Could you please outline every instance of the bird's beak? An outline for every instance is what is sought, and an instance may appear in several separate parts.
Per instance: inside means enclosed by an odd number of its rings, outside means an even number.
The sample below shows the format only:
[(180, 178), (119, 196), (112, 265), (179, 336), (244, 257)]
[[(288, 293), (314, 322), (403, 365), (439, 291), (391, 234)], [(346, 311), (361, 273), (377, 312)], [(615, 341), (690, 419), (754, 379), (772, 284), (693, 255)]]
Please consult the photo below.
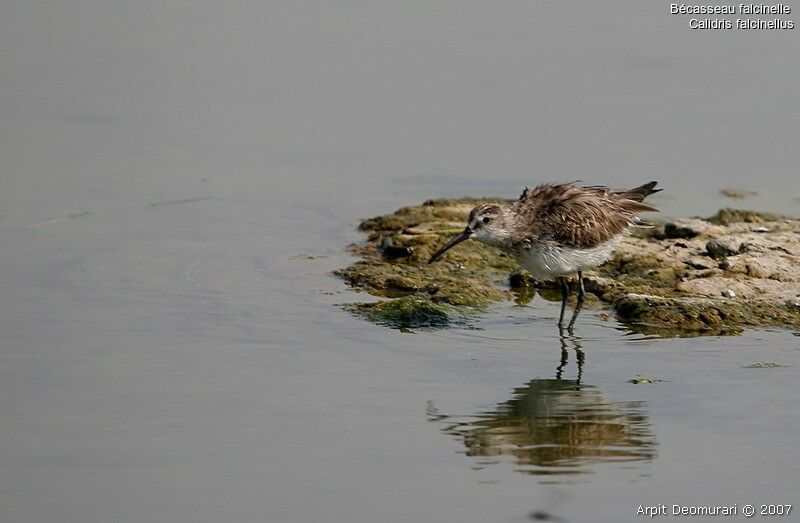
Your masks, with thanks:
[(464, 231), (455, 237), (449, 242), (444, 246), (435, 252), (431, 257), (428, 262), (428, 265), (440, 259), (446, 251), (458, 244), (462, 242), (471, 238), (473, 234), (473, 232), (468, 225)]

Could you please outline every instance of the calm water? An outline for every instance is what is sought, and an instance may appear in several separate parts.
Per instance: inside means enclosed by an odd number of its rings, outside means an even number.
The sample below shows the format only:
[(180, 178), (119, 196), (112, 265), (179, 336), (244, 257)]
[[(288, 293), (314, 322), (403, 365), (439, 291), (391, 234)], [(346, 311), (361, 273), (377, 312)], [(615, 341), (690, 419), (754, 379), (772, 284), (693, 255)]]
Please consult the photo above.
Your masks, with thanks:
[[(341, 311), (340, 304), (363, 299), (329, 274), (352, 261), (343, 246), (358, 240), (357, 220), (434, 196), (517, 195), (524, 183), (572, 179), (626, 186), (657, 178), (666, 188), (657, 202), (666, 215), (709, 214), (725, 204), (717, 190), (730, 186), (760, 191), (746, 206), (799, 214), (798, 32), (692, 32), (685, 17), (667, 15), (667, 4), (632, 2), (599, 3), (337, 2), (54, 4), (3, 2), (0, 6), (0, 507), (3, 521), (342, 521), (525, 521), (535, 516), (560, 521), (627, 521), (641, 504), (797, 503), (800, 342), (791, 332), (755, 330), (736, 338), (647, 339), (587, 310), (573, 339), (559, 340), (554, 325), (558, 305), (536, 298), (529, 305), (499, 304), (468, 328), (404, 333), (367, 323)], [(746, 368), (755, 362), (777, 362), (785, 368)], [(660, 382), (632, 385), (638, 374)]]

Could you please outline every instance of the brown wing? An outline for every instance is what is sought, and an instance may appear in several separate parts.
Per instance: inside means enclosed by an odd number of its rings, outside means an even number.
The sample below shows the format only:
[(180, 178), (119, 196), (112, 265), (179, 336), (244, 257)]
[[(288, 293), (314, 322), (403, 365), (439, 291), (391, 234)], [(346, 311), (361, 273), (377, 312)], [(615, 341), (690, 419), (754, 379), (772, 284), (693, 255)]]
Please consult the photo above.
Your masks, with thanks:
[(517, 236), (535, 240), (548, 238), (576, 248), (591, 248), (606, 242), (625, 231), (629, 227), (636, 224), (636, 215), (640, 212), (657, 210), (632, 198), (639, 196), (638, 192), (615, 192), (605, 187), (581, 187), (570, 184), (552, 185), (548, 184), (525, 190), (520, 199), (513, 207), (514, 212), (520, 216)]

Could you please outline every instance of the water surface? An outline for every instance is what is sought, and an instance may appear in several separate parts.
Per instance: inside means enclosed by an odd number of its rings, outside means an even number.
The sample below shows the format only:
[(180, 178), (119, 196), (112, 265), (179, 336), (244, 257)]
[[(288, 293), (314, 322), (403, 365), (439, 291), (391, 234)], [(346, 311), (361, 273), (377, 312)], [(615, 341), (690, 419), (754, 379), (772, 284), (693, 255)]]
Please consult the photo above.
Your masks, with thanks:
[[(342, 311), (341, 304), (365, 299), (329, 274), (353, 261), (343, 247), (359, 239), (357, 220), (436, 196), (517, 195), (525, 183), (576, 179), (627, 187), (657, 178), (666, 189), (656, 201), (666, 215), (711, 214), (726, 203), (717, 190), (731, 186), (760, 192), (741, 205), (798, 214), (798, 41), (795, 32), (691, 32), (660, 3), (564, 4), (560, 2), (458, 3), (267, 2), (262, 4), (195, 2), (104, 4), (78, 1), (65, 4), (4, 3), (0, 8), (0, 245), (0, 508), (4, 521), (523, 521), (542, 514), (569, 521), (629, 521), (639, 504), (795, 503), (799, 345), (790, 331), (753, 330), (739, 337), (660, 339), (635, 334), (589, 310), (565, 348), (554, 327), (558, 305), (537, 298), (525, 307), (501, 303), (467, 327), (406, 333), (369, 324)], [(785, 367), (747, 368), (755, 362), (777, 362)], [(629, 383), (640, 374), (654, 383)]]

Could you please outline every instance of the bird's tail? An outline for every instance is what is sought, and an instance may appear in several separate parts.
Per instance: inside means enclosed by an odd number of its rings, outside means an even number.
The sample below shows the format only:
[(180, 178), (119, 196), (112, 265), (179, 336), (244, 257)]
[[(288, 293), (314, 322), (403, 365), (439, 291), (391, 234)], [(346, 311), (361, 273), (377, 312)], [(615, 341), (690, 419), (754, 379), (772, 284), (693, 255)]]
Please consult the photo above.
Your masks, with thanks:
[(656, 189), (657, 181), (652, 181), (648, 183), (629, 190), (617, 193), (617, 196), (622, 197), (621, 205), (628, 211), (634, 214), (632, 226), (648, 228), (653, 226), (653, 223), (645, 221), (636, 216), (639, 212), (658, 212), (658, 209), (642, 203), (646, 197), (654, 193), (661, 191), (661, 189)]
[(663, 189), (656, 189), (657, 181), (652, 181), (646, 184), (618, 193), (618, 194), (624, 198), (638, 202), (642, 202), (646, 197), (654, 193), (661, 191)]

